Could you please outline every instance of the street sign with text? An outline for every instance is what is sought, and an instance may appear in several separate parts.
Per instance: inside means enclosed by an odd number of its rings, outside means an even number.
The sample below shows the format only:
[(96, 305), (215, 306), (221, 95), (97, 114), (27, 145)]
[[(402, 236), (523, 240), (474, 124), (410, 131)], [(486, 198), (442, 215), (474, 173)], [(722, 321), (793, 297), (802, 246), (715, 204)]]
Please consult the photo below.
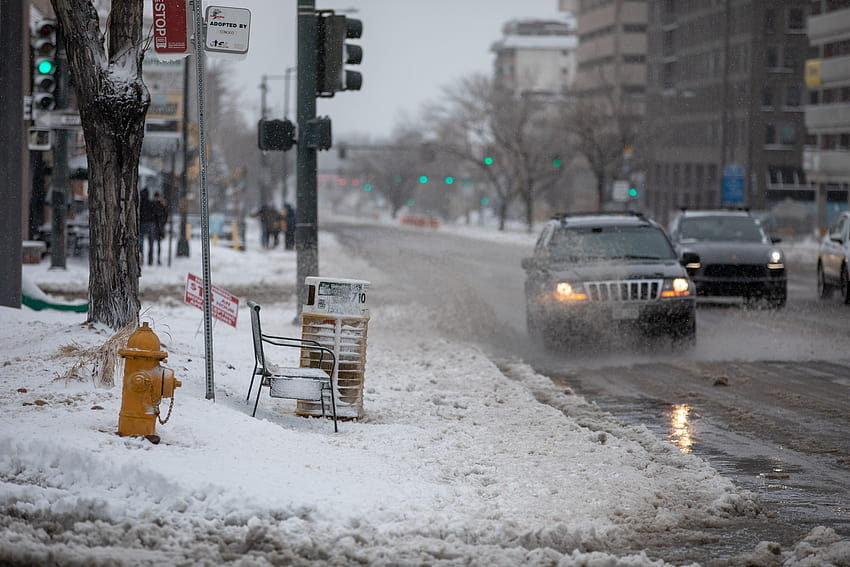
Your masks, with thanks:
[(188, 24), (191, 20), (188, 10), (188, 0), (153, 0), (153, 20), (154, 50), (160, 54), (188, 54), (190, 46)]
[(208, 6), (206, 12), (205, 51), (239, 55), (247, 54), (248, 50), (250, 31), (250, 10), (243, 8), (238, 8), (215, 6)]

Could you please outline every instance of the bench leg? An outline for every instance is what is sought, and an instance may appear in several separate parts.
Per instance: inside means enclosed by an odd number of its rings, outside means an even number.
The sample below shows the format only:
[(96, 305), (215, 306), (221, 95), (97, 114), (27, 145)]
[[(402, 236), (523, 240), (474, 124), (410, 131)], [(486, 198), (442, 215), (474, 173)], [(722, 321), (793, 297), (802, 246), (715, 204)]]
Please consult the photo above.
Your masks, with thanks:
[(334, 423), (334, 429), (335, 433), (338, 432), (337, 419), (334, 390), (333, 388), (333, 384), (331, 381), (330, 394), (332, 409), (332, 415)]
[(256, 412), (259, 400), (262, 391), (263, 381), (261, 376), (261, 378), (258, 387), (257, 395), (256, 398), (252, 414), (252, 417), (255, 417)]
[[(257, 370), (258, 366), (256, 362), (253, 370), (251, 379), (248, 392), (246, 396), (246, 403), (249, 401), (251, 392), (253, 385), (254, 380), (257, 374)], [(261, 383), (262, 385), (262, 380)]]

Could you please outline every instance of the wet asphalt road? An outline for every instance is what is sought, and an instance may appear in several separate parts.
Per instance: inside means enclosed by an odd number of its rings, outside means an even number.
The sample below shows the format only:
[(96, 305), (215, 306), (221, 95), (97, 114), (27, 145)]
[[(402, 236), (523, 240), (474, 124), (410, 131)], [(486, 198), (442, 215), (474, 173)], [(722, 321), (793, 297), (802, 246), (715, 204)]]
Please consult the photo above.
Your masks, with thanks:
[(636, 340), (628, 344), (616, 341), (598, 348), (546, 352), (526, 340), (521, 258), (530, 254), (530, 246), (473, 239), (436, 231), (336, 223), (325, 223), (322, 228), (336, 234), (340, 242), (372, 267), (370, 293), (383, 303), (406, 302), (413, 298), (433, 310), (446, 337), (478, 343), (495, 359), (521, 358), (557, 383), (582, 394), (625, 423), (643, 425), (685, 451), (695, 453), (744, 488), (757, 493), (766, 513), (719, 535), (696, 556), (693, 550), (664, 549), (663, 556), (670, 562), (699, 561), (706, 565), (734, 564), (731, 558), (768, 539), (790, 547), (817, 525), (829, 526), (845, 537), (850, 537), (850, 307), (836, 298), (821, 300), (816, 297), (814, 258), (789, 265), (789, 303), (782, 311), (748, 307), (736, 300), (698, 301), (698, 346), (685, 352)]

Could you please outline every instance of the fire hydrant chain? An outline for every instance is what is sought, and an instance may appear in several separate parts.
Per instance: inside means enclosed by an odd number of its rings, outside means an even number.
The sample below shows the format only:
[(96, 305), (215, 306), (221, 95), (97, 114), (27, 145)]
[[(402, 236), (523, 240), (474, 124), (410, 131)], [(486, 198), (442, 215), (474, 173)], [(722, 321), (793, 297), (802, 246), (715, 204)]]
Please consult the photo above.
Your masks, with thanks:
[[(160, 395), (159, 401), (154, 405), (155, 413), (160, 424), (164, 425), (170, 418), (173, 409), (174, 401), (174, 397), (172, 394), (170, 401), (168, 412), (164, 421), (160, 416), (160, 405), (162, 398)], [(164, 394), (165, 382), (165, 371), (163, 368), (161, 371), (161, 378), (160, 383)]]
[(156, 405), (155, 409), (155, 413), (160, 424), (165, 424), (170, 418), (172, 411), (174, 403), (174, 397), (171, 397), (167, 415), (164, 420), (160, 417), (159, 404)]

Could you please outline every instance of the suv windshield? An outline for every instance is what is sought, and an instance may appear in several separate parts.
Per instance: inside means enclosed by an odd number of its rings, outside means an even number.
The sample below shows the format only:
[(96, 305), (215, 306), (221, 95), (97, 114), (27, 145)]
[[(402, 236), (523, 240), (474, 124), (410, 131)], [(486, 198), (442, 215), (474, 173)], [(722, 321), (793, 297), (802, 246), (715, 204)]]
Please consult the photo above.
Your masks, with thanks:
[(613, 226), (611, 227), (583, 227), (563, 228), (554, 232), (549, 244), (549, 252), (551, 261), (574, 262), (621, 259), (630, 260), (675, 260), (675, 253), (665, 235), (657, 228), (642, 226), (629, 227)]
[(763, 234), (755, 219), (749, 217), (711, 216), (712, 217), (684, 218), (681, 223), (681, 239), (686, 239), (716, 241), (757, 242), (764, 242)]

